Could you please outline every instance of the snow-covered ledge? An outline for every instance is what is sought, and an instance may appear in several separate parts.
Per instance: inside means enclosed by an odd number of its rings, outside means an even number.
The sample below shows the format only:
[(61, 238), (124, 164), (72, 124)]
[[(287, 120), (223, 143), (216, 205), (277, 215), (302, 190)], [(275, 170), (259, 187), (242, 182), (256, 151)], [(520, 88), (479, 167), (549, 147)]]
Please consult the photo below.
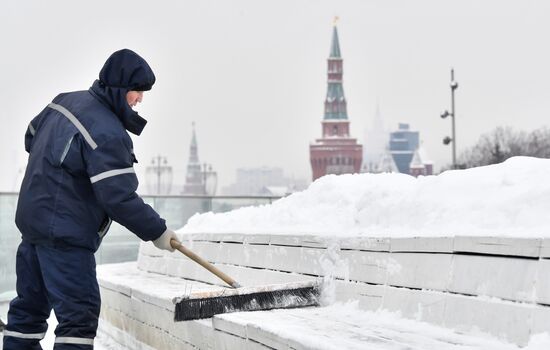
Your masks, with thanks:
[[(497, 166), (446, 173), (440, 176), (417, 179), (395, 174), (328, 177), (316, 182), (307, 190), (263, 207), (247, 208), (224, 214), (205, 214), (195, 217), (180, 231), (184, 244), (217, 265), (244, 285), (257, 285), (324, 277), (327, 281), (325, 304), (354, 301), (358, 322), (367, 322), (363, 313), (397, 311), (404, 318), (420, 321), (459, 332), (483, 332), (506, 342), (491, 346), (478, 338), (444, 339), (426, 336), (431, 332), (418, 331), (425, 341), (420, 348), (450, 348), (450, 344), (469, 344), (478, 349), (511, 349), (514, 344), (524, 346), (538, 333), (550, 333), (550, 226), (545, 219), (550, 203), (550, 184), (544, 180), (550, 171), (550, 160), (518, 158)], [(215, 277), (180, 254), (162, 253), (149, 244), (142, 244), (137, 266), (100, 266), (99, 275), (104, 305), (101, 317), (141, 342), (162, 349), (193, 347), (237, 349), (252, 345), (257, 348), (319, 348), (306, 340), (318, 334), (323, 311), (295, 311), (304, 324), (317, 324), (316, 328), (307, 326), (295, 335), (273, 328), (274, 320), (283, 321), (290, 311), (263, 313), (241, 313), (215, 317), (211, 320), (172, 323), (173, 306), (169, 300), (191, 288), (210, 288), (218, 282)], [(363, 348), (370, 338), (351, 332), (339, 332), (340, 344), (351, 344), (348, 348)]]
[[(550, 279), (547, 273), (550, 261), (545, 240), (523, 239), (502, 239), (485, 237), (341, 239), (336, 241), (308, 236), (196, 234), (189, 246), (246, 285), (295, 281), (324, 276), (332, 276), (336, 279), (327, 292), (327, 303), (356, 301), (357, 312), (386, 310), (399, 312), (402, 317), (430, 323), (464, 333), (479, 331), (518, 345), (526, 345), (532, 335), (550, 331)], [(181, 255), (161, 253), (150, 244), (142, 244), (137, 267), (133, 264), (101, 265), (99, 272), (103, 303), (102, 317), (114, 326), (149, 346), (165, 349), (186, 347), (215, 348), (216, 342), (234, 344), (234, 350), (240, 342), (250, 341), (248, 336), (243, 336), (243, 321), (247, 316), (227, 315), (210, 320), (173, 323), (173, 298), (192, 288), (213, 288), (199, 282), (218, 283), (208, 272)], [(269, 346), (268, 341), (259, 336), (253, 341)], [(291, 341), (300, 343), (300, 337)]]

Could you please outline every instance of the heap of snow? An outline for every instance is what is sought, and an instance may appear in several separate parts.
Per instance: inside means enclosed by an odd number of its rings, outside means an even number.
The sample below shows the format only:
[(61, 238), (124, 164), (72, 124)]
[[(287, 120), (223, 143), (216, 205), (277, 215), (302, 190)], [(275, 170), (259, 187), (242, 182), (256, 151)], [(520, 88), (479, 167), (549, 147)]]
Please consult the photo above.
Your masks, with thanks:
[(333, 175), (325, 176), (312, 183), (308, 189), (281, 199), (270, 205), (243, 208), (227, 213), (207, 213), (194, 215), (179, 232), (184, 233), (245, 233), (268, 234), (307, 234), (333, 236), (447, 236), (462, 235), (479, 236), (490, 235), (522, 237), (550, 237), (550, 224), (548, 217), (550, 210), (550, 160), (525, 157), (514, 157), (501, 164), (463, 170), (448, 171), (439, 175), (415, 178), (404, 174), (375, 174)]

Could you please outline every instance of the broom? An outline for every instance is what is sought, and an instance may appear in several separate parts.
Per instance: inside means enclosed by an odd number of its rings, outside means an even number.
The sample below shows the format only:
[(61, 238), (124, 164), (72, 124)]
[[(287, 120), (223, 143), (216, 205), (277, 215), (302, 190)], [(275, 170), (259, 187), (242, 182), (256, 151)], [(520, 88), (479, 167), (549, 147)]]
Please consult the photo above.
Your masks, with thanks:
[(283, 308), (293, 308), (311, 306), (318, 306), (321, 290), (319, 282), (313, 281), (269, 285), (257, 287), (241, 287), (239, 283), (187, 248), (178, 241), (172, 238), (171, 246), (202, 266), (221, 279), (234, 289), (228, 289), (212, 291), (206, 291), (191, 293), (182, 297), (174, 298), (175, 310), (174, 321), (181, 321), (208, 318), (218, 314), (242, 311), (250, 311), (267, 310)]

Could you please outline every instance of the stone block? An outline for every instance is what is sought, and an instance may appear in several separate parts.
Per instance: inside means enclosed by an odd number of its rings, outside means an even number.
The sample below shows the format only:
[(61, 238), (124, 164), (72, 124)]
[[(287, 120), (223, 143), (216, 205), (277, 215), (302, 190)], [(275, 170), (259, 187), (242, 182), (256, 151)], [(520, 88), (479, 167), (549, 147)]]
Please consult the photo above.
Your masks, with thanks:
[(329, 251), (326, 249), (303, 247), (299, 249), (299, 261), (297, 265), (292, 265), (287, 267), (286, 271), (308, 274), (319, 276), (324, 276), (329, 273), (334, 273), (334, 277), (346, 279), (348, 278), (347, 266), (345, 264), (335, 265), (332, 263), (334, 262), (333, 258), (338, 257), (338, 253)]
[[(210, 348), (212, 339), (210, 320), (198, 320), (182, 322), (173, 322), (173, 311), (144, 301), (135, 297), (128, 298), (131, 305), (131, 309), (128, 313), (109, 307), (113, 303), (108, 302), (102, 305), (101, 318), (106, 320), (118, 328), (139, 340), (156, 348), (163, 349), (178, 349), (177, 344), (183, 343), (201, 348)], [(161, 334), (154, 334), (158, 329)], [(145, 335), (140, 333), (145, 331)]]
[(138, 255), (137, 267), (138, 269), (147, 272), (152, 272), (160, 274), (167, 274), (167, 269), (166, 258), (162, 257), (143, 255)]
[(266, 346), (271, 349), (288, 349), (288, 339), (284, 337), (265, 330), (261, 324), (249, 323), (246, 327), (247, 336), (249, 340)]
[(260, 245), (239, 244), (231, 243), (224, 243), (226, 242), (220, 244), (220, 249), (223, 253), (224, 258), (219, 261), (225, 263), (240, 266), (247, 266), (260, 268), (265, 267), (265, 251), (270, 246)]
[(532, 257), (539, 257), (540, 254), (541, 240), (534, 238), (514, 238), (493, 236), (489, 237), (456, 236), (454, 240), (454, 246), (453, 248), (455, 252), (460, 252), (475, 253), (493, 255), (519, 256)]
[(122, 330), (112, 325), (104, 319), (100, 319), (98, 330), (97, 334), (104, 339), (110, 338), (114, 340), (117, 344), (124, 344), (124, 347), (128, 349), (151, 350), (156, 350), (148, 345), (139, 341)]
[(340, 239), (340, 248), (348, 250), (378, 251), (383, 252), (389, 252), (391, 247), (390, 238), (376, 237), (360, 237), (355, 236), (351, 237), (345, 237)]
[(248, 341), (246, 338), (241, 337), (230, 334), (223, 331), (216, 330), (213, 334), (213, 349), (220, 350), (237, 350), (239, 349), (246, 350)]
[(212, 319), (212, 326), (215, 331), (221, 331), (245, 339), (247, 338), (247, 333), (246, 324), (238, 322), (234, 322), (231, 320), (223, 317), (215, 316)]
[(449, 282), (453, 256), (450, 254), (409, 253), (391, 253), (387, 259), (387, 284), (393, 286), (439, 290), (446, 290)]
[(536, 302), (541, 304), (550, 305), (550, 260), (546, 259), (541, 259), (538, 261), (538, 265), (535, 291), (536, 289)]
[(301, 247), (320, 248), (327, 248), (331, 246), (339, 246), (340, 242), (336, 238), (324, 236), (304, 235), (301, 239)]
[(144, 242), (146, 241), (141, 241), (139, 247), (139, 254), (141, 255), (156, 256), (163, 256), (163, 251), (155, 247), (153, 243), (150, 241)]
[(339, 281), (339, 280), (328, 286), (326, 293), (327, 293), (324, 297), (331, 303), (335, 301), (345, 303), (347, 302), (358, 301), (358, 307), (362, 310), (373, 311), (378, 309), (381, 307), (384, 295), (385, 287), (380, 285), (373, 285), (360, 282), (353, 282)]
[(131, 297), (127, 295), (119, 293), (119, 292), (111, 290), (102, 286), (100, 290), (102, 305), (124, 313), (128, 314), (132, 311), (131, 304)]
[(291, 246), (298, 247), (323, 248), (326, 248), (331, 245), (338, 245), (338, 240), (332, 237), (321, 236), (311, 235), (293, 235), (275, 234), (271, 234), (269, 244), (274, 245)]
[(453, 292), (470, 295), (496, 297), (504, 299), (516, 301), (533, 302), (535, 297), (535, 292), (534, 287), (537, 273), (538, 261), (529, 259), (491, 256), (454, 255), (453, 260), (453, 266), (452, 279), (449, 285), (449, 290)]
[(219, 233), (221, 234), (217, 234), (213, 235), (216, 241), (231, 243), (240, 243), (240, 244), (244, 243), (246, 235), (245, 234), (229, 233)]
[(531, 336), (541, 333), (550, 333), (550, 307), (548, 306), (537, 305), (533, 309), (532, 319)]
[(199, 241), (216, 243), (223, 242), (228, 242), (243, 243), (245, 238), (247, 235), (236, 233), (235, 234), (231, 233), (192, 233), (184, 235), (184, 239), (191, 240), (195, 242)]
[(302, 245), (302, 239), (305, 237), (298, 235), (292, 235), (276, 234), (272, 234), (270, 240), (270, 245), (282, 246), (286, 246), (301, 247)]
[(443, 324), (444, 320), (445, 305), (446, 299), (446, 294), (441, 292), (425, 290), (417, 290), (405, 288), (398, 288), (386, 286), (384, 291), (384, 295), (382, 304), (382, 308), (391, 311), (400, 312), (402, 316), (407, 318), (439, 325)]
[(453, 237), (397, 237), (390, 239), (390, 244), (391, 252), (415, 252), (438, 253), (453, 253)]
[(550, 238), (543, 238), (545, 239), (541, 239), (540, 256), (540, 257), (545, 258), (550, 258)]
[(271, 235), (267, 234), (249, 234), (244, 236), (244, 243), (248, 244), (263, 245), (268, 245), (271, 239)]
[[(155, 349), (177, 350), (178, 349), (192, 349), (196, 347), (192, 344), (184, 341), (178, 338), (175, 338), (165, 331), (148, 324), (144, 323), (132, 318), (125, 314), (111, 309), (102, 309), (101, 318), (116, 327), (122, 326), (123, 336), (120, 340), (121, 343), (127, 343), (129, 336), (133, 338), (139, 343), (143, 343)], [(109, 334), (113, 335), (113, 331)]]
[(244, 286), (255, 286), (286, 283), (317, 280), (317, 278), (313, 276), (308, 276), (299, 274), (282, 272), (269, 270), (248, 268), (228, 265), (224, 266), (224, 271), (227, 273)]
[(343, 250), (338, 253), (339, 255), (344, 262), (349, 268), (349, 279), (351, 280), (370, 283), (381, 284), (385, 284), (388, 276), (388, 271), (393, 272), (398, 268), (394, 259), (386, 252), (365, 251), (349, 250)]
[[(191, 244), (186, 246), (189, 249), (198, 255), (202, 258), (210, 262), (227, 262), (227, 253), (222, 247), (223, 244), (211, 242), (207, 241), (208, 242), (198, 241), (193, 241)], [(178, 251), (173, 253), (179, 257), (188, 259), (185, 255)]]
[(318, 275), (322, 275), (323, 271), (320, 265), (320, 259), (324, 256), (325, 249), (308, 248), (289, 246), (277, 246), (271, 245), (265, 249), (265, 267), (276, 270), (290, 272)]
[(529, 339), (531, 324), (531, 316), (533, 309), (533, 305), (503, 301), (492, 298), (481, 298), (447, 294), (444, 320), (444, 326), (451, 328), (459, 332), (464, 332), (481, 331), (492, 335), (500, 339), (517, 344), (521, 346), (525, 346)]

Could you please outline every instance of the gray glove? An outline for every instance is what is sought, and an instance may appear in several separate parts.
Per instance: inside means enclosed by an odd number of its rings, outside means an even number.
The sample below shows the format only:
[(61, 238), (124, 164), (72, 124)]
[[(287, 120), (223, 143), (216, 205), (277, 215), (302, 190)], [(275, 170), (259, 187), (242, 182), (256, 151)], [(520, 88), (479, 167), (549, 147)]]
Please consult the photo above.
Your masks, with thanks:
[(173, 252), (175, 249), (171, 246), (170, 242), (173, 238), (174, 239), (179, 242), (178, 238), (175, 232), (169, 229), (167, 229), (160, 237), (155, 240), (153, 240), (153, 244), (159, 249), (166, 250)]

